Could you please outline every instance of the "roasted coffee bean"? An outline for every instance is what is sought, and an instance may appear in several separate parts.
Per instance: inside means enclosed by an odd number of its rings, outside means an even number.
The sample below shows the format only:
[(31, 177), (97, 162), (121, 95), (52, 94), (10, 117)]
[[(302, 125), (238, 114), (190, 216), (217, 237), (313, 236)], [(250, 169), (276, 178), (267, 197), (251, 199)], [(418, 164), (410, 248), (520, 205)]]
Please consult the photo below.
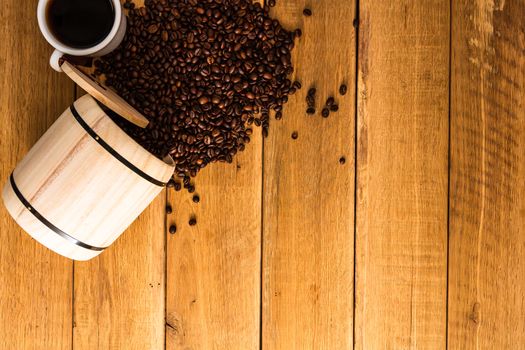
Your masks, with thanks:
[(177, 228), (175, 224), (171, 224), (173, 225), (170, 225), (169, 229), (169, 233), (171, 234), (175, 234), (177, 230)]
[(347, 92), (347, 86), (345, 84), (341, 84), (340, 88), (339, 86), (339, 92), (341, 96), (342, 94), (342, 96), (346, 94)]
[(314, 96), (310, 95), (307, 95), (306, 100), (307, 104), (309, 107), (313, 107), (315, 104), (315, 100)]
[(292, 131), (291, 138), (295, 140), (298, 138), (298, 132), (294, 131), (293, 133)]
[(302, 30), (299, 28), (294, 31), (294, 36), (299, 38), (300, 37), (302, 36)]
[(330, 113), (329, 109), (325, 107), (325, 108), (322, 109), (322, 113), (321, 113), (323, 118), (328, 118)]
[(245, 144), (250, 141), (249, 124), (261, 125), (263, 135), (268, 135), (270, 111), (275, 111), (275, 119), (281, 119), (283, 106), (288, 100), (288, 96), (301, 88), (301, 83), (290, 81), (289, 77), (293, 72), (291, 51), (295, 45), (293, 39), (302, 35), (301, 29), (290, 32), (283, 28), (277, 20), (270, 17), (268, 10), (276, 1), (268, 0), (268, 6), (262, 7), (251, 0), (214, 0), (200, 1), (146, 0), (141, 8), (127, 5), (128, 28), (122, 44), (115, 50), (97, 60), (95, 76), (106, 75), (106, 84), (150, 120), (148, 127), (142, 130), (116, 116), (113, 120), (146, 149), (160, 158), (170, 155), (176, 164), (175, 176), (183, 179), (183, 186), (179, 183), (169, 184), (179, 190), (183, 187), (194, 193), (195, 189), (189, 179), (207, 165), (214, 162), (232, 162), (237, 152), (245, 149)]
[(326, 102), (326, 106), (328, 107), (332, 106), (335, 102), (335, 99), (333, 97), (329, 97)]
[(310, 96), (315, 96), (316, 92), (316, 88), (315, 87), (311, 87), (308, 91), (307, 95)]
[(308, 17), (312, 15), (312, 11), (308, 8), (305, 8), (303, 11), (303, 15)]
[(282, 118), (282, 112), (280, 111), (278, 112), (276, 112), (275, 117), (276, 120), (281, 120)]
[(147, 31), (151, 34), (156, 33), (158, 30), (158, 25), (154, 24), (153, 24), (149, 26), (148, 25)]
[(199, 203), (200, 201), (200, 197), (198, 195), (194, 195), (192, 198), (193, 202), (195, 203)]
[(166, 187), (167, 186), (169, 188), (173, 188), (175, 184), (175, 181), (172, 179), (170, 179), (167, 183)]
[(180, 182), (175, 182), (174, 187), (175, 191), (180, 191), (182, 187)]
[(171, 205), (167, 205), (165, 209), (166, 209), (166, 213), (169, 214), (171, 214), (173, 211)]
[(316, 113), (316, 109), (312, 107), (308, 107), (310, 108), (307, 108), (306, 113), (310, 115), (312, 115)]
[(330, 111), (334, 112), (338, 111), (339, 107), (337, 104), (334, 104), (329, 107)]
[(195, 226), (197, 222), (196, 218), (195, 217), (191, 217), (189, 221), (189, 225), (191, 226)]
[(341, 165), (345, 164), (346, 160), (346, 159), (343, 155), (341, 158), (340, 156), (339, 162)]

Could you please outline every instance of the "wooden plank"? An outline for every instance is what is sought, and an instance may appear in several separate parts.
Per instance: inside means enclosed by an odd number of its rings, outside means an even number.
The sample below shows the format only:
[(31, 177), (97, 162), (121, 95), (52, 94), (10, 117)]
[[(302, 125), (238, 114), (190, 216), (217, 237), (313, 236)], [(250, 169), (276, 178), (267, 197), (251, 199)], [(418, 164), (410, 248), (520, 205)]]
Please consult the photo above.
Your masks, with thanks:
[[(284, 108), (283, 121), (272, 123), (269, 138), (264, 147), (263, 274), (262, 349), (351, 349), (353, 340), (354, 197), (355, 63), (355, 30), (351, 24), (355, 14), (355, 2), (331, 0), (320, 2), (296, 0), (292, 1), (278, 1), (272, 12), (289, 29), (302, 28), (303, 33), (292, 56), (296, 70), (293, 78), (302, 81), (303, 87)], [(318, 114), (312, 117), (306, 115), (305, 95), (310, 86), (315, 86)], [(335, 97), (341, 108), (324, 120), (319, 112), (330, 94)], [(348, 93), (343, 97), (337, 95), (341, 82), (348, 84)], [(302, 13), (307, 4), (314, 14), (306, 18)], [(299, 135), (295, 141), (290, 136), (295, 130)], [(346, 164), (340, 164), (339, 158), (346, 157)]]
[[(195, 180), (196, 193), (190, 194), (184, 189), (180, 192), (168, 189), (168, 204), (175, 211), (167, 217), (166, 229), (175, 224), (177, 228), (176, 234), (167, 233), (166, 349), (258, 349), (260, 341), (260, 304), (262, 171), (262, 136), (255, 132), (245, 150), (235, 156), (233, 164), (216, 163), (209, 165), (199, 173)], [(189, 219), (197, 218), (197, 225), (189, 226)], [(196, 194), (201, 198), (197, 205), (191, 198)]]
[[(166, 194), (164, 190), (118, 240), (115, 244), (97, 258), (87, 262), (75, 262), (74, 329), (74, 349), (163, 349), (165, 342), (165, 263), (166, 259), (165, 248), (165, 214)], [(77, 97), (86, 94), (77, 85)], [(143, 5), (143, 0), (134, 0), (138, 7)]]
[[(164, 323), (165, 319), (165, 214), (166, 192), (163, 191), (113, 245), (98, 257), (88, 262), (74, 262), (74, 318), (73, 341), (74, 349), (163, 349), (165, 341)], [(77, 98), (86, 93), (77, 86)]]
[[(178, 229), (175, 234), (167, 234), (167, 288), (166, 341), (167, 349), (257, 349), (259, 345), (260, 300), (261, 222), (262, 141), (259, 133), (254, 133), (252, 140), (244, 152), (237, 154), (233, 164), (215, 163), (202, 170), (195, 179), (196, 192), (200, 197), (200, 203), (196, 204), (192, 200), (193, 195), (184, 190), (176, 193), (172, 188), (168, 193), (168, 201), (175, 212), (167, 217), (167, 227), (175, 223)], [(190, 227), (189, 220), (194, 215), (198, 224)]]
[(165, 266), (164, 208), (165, 204), (165, 195), (163, 191), (159, 196), (127, 231), (114, 244), (98, 257), (86, 262), (75, 262), (74, 293), (74, 324), (73, 339), (74, 349), (164, 349)]
[(356, 251), (356, 349), (444, 349), (446, 342), (447, 219), (448, 159), (449, 1), (426, 0), (389, 2), (377, 1), (361, 1), (358, 58), (358, 122), (357, 181), (358, 185)]
[[(54, 72), (46, 61), (52, 51), (39, 32), (35, 13), (37, 1), (6, 0), (2, 2), (2, 10), (0, 14), (0, 78), (2, 89), (0, 96), (0, 120), (1, 186), (5, 183), (16, 164), (22, 159), (29, 149), (73, 100), (73, 85), (66, 76)], [(18, 227), (7, 212), (4, 206), (0, 205), (0, 311), (0, 349), (71, 349), (71, 324), (72, 262), (52, 252), (32, 239)]]
[(519, 349), (525, 344), (525, 212), (525, 165), (523, 151), (525, 147), (525, 114), (523, 106), (525, 96), (525, 1), (472, 2), (463, 0), (452, 2), (452, 27), (451, 170), (449, 270), (449, 337), (448, 341), (449, 349)]

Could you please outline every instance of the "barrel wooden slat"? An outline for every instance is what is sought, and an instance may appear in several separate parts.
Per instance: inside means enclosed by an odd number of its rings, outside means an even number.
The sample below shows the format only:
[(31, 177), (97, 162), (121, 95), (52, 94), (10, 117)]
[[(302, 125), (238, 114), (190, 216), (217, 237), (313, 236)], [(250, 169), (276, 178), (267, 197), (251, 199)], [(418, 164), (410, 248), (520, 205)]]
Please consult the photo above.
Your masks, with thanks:
[[(17, 188), (31, 206), (31, 213), (14, 193), (11, 184), (6, 185), (3, 194), (7, 209), (15, 219), (31, 236), (58, 253), (77, 260), (85, 260), (98, 255), (100, 251), (85, 248), (61, 236), (47, 226), (42, 226), (42, 220), (35, 216), (35, 211), (41, 214), (47, 221), (78, 241), (93, 247), (105, 247), (110, 245), (133, 221), (161, 191), (162, 187), (152, 182), (118, 159), (105, 148), (79, 123), (69, 108), (62, 115), (35, 145), (14, 171), (13, 178)], [(164, 162), (152, 155), (131, 139), (108, 117), (91, 96), (85, 95), (74, 103), (75, 109), (84, 122), (108, 145), (124, 159), (149, 177), (160, 182), (167, 182), (173, 173), (173, 161)]]

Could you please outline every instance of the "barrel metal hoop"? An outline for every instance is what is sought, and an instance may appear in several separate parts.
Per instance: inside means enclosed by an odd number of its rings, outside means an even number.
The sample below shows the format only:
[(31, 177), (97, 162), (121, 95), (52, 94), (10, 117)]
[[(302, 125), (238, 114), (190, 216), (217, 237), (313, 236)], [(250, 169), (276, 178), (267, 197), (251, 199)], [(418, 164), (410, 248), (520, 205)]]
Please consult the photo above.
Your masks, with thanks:
[(22, 204), (42, 223), (51, 230), (63, 238), (74, 244), (83, 248), (95, 251), (102, 251), (108, 247), (96, 247), (80, 241), (68, 234), (63, 231), (54, 225), (50, 222), (32, 206), (26, 199), (20, 191), (15, 181), (12, 172), (10, 178), (10, 183), (13, 190), (16, 195)]
[(121, 155), (113, 148), (108, 144), (86, 123), (80, 115), (74, 106), (74, 103), (70, 107), (71, 112), (77, 121), (89, 135), (105, 149), (109, 153), (127, 167), (141, 177), (155, 185), (162, 187), (166, 186), (166, 183), (158, 180), (152, 177), (144, 172), (126, 159)]

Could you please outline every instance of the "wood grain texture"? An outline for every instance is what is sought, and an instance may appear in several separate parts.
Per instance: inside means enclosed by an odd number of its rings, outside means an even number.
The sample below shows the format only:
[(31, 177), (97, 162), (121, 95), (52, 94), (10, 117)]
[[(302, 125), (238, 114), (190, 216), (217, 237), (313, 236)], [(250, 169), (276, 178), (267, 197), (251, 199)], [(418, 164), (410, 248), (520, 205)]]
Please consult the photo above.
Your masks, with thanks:
[[(303, 87), (284, 108), (284, 115), (282, 121), (272, 121), (269, 137), (264, 147), (263, 254), (262, 349), (351, 349), (353, 328), (354, 206), (355, 52), (355, 30), (352, 25), (356, 7), (354, 1), (298, 1), (278, 1), (272, 12), (287, 29), (301, 28), (303, 32), (292, 55), (296, 71), (293, 78), (302, 82)], [(305, 97), (309, 86), (317, 87), (316, 101), (318, 113), (314, 116), (307, 116)], [(328, 96), (334, 96), (341, 108), (326, 119), (319, 114)], [(341, 82), (348, 84), (348, 92), (343, 98), (337, 94)], [(308, 6), (313, 11), (312, 17), (303, 17), (302, 10)], [(290, 136), (295, 130), (299, 135), (295, 141)], [(340, 157), (346, 157), (346, 164), (340, 164)]]
[(451, 170), (449, 272), (449, 349), (522, 349), (525, 343), (525, 167), (523, 152), (525, 148), (525, 1), (454, 1), (452, 9), (452, 39)]
[(123, 118), (136, 125), (143, 128), (147, 126), (149, 122), (142, 114), (132, 107), (122, 98), (115, 92), (101, 83), (97, 81), (92, 77), (81, 70), (81, 67), (76, 67), (74, 64), (64, 61), (61, 66), (62, 71), (66, 74), (81, 88), (86, 91), (98, 101), (115, 112)]
[(446, 341), (447, 224), (448, 152), (449, 4), (445, 1), (426, 0), (417, 2), (409, 1), (388, 2), (378, 1), (360, 1), (360, 22), (358, 58), (358, 117), (357, 182), (358, 186), (356, 252), (356, 349), (444, 349)]
[[(18, 164), (13, 173), (13, 180), (19, 190), (35, 210), (51, 223), (75, 239), (95, 247), (107, 247), (122, 233), (157, 196), (164, 188), (141, 177), (102, 147), (79, 123), (69, 107), (46, 132)], [(96, 135), (126, 160), (156, 180), (166, 182), (172, 177), (175, 163), (167, 164), (148, 152), (135, 142), (110, 119), (90, 95), (85, 95), (74, 102), (75, 109), (83, 122), (91, 128)], [(34, 238), (44, 245), (60, 254), (75, 260), (87, 260), (99, 254), (103, 251), (87, 249), (71, 242), (47, 227), (19, 200), (10, 184), (3, 189), (3, 197), (5, 206), (21, 227)]]
[[(52, 52), (39, 33), (35, 14), (37, 1), (4, 0), (0, 13), (0, 80), (2, 88), (0, 95), (0, 159), (0, 181), (4, 184), (15, 166), (36, 141), (73, 100), (73, 85), (68, 78), (55, 72), (49, 67), (46, 58)], [(72, 262), (47, 249), (23, 232), (8, 214), (4, 206), (0, 205), (0, 297), (0, 349), (71, 349), (71, 328)]]
[[(192, 201), (192, 195), (185, 190), (179, 192), (169, 189), (168, 201), (175, 212), (167, 217), (167, 227), (175, 223), (178, 231), (174, 234), (167, 234), (167, 288), (166, 341), (167, 349), (259, 349), (261, 234), (261, 221), (262, 141), (257, 129), (245, 151), (237, 155), (232, 164), (218, 163), (211, 164), (199, 173), (195, 180), (196, 191), (201, 201), (197, 204)], [(190, 227), (189, 220), (194, 215), (198, 224)]]
[[(164, 323), (165, 317), (165, 212), (166, 194), (165, 189), (146, 209), (113, 245), (96, 258), (88, 262), (74, 262), (74, 313), (73, 344), (75, 349), (163, 349), (165, 341)], [(84, 95), (84, 91), (77, 86), (76, 91), (77, 97)]]
[[(166, 285), (165, 266), (166, 257), (165, 250), (165, 214), (166, 194), (164, 190), (139, 217), (135, 223), (106, 251), (100, 256), (90, 262), (75, 262), (74, 338), (74, 349), (163, 349), (165, 342), (165, 289)], [(77, 86), (77, 97), (86, 93)], [(143, 5), (143, 0), (136, 0), (137, 7)]]

